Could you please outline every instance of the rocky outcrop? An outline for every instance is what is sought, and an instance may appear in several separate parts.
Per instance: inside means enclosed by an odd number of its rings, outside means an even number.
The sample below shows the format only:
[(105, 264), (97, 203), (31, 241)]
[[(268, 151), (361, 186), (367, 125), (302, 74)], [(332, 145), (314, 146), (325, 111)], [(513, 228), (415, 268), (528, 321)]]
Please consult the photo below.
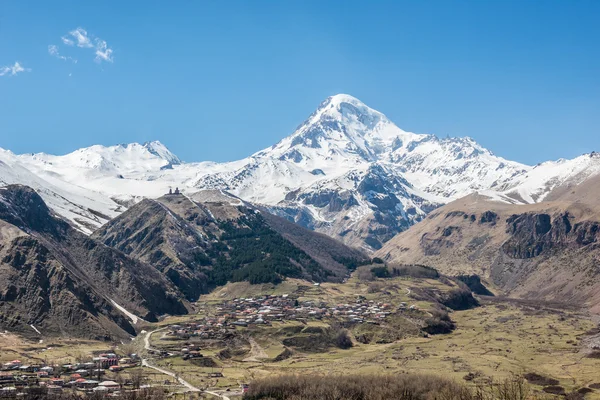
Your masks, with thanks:
[(326, 207), (329, 212), (338, 212), (351, 207), (358, 205), (358, 202), (350, 192), (346, 191), (339, 192), (330, 190), (326, 190), (318, 193), (309, 193), (298, 196), (297, 200), (301, 200), (306, 204), (316, 206), (314, 207), (322, 208)]
[(496, 224), (497, 220), (498, 220), (498, 216), (495, 212), (491, 211), (488, 210), (481, 214), (479, 222), (482, 224)]
[(558, 250), (567, 247), (575, 248), (595, 244), (600, 237), (600, 223), (593, 221), (584, 221), (573, 224), (571, 221), (572, 217), (568, 212), (553, 216), (543, 213), (532, 213), (513, 215), (507, 219), (507, 232), (511, 237), (502, 245), (502, 251), (512, 258), (519, 259), (529, 259), (545, 254), (553, 250)]

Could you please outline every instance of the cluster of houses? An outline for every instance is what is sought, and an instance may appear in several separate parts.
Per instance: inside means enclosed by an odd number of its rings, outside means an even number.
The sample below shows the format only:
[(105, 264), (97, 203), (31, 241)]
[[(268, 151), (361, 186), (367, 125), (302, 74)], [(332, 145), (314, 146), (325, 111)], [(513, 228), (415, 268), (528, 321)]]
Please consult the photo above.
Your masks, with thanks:
[[(299, 301), (285, 294), (280, 296), (273, 296), (267, 295), (255, 298), (238, 298), (224, 302), (217, 306), (213, 315), (194, 322), (183, 325), (171, 325), (168, 335), (185, 339), (193, 336), (197, 336), (203, 339), (214, 339), (239, 325), (243, 327), (250, 325), (269, 324), (275, 321), (304, 321), (324, 319), (336, 319), (342, 322), (358, 323), (371, 322), (380, 322), (394, 312), (394, 307), (388, 303), (369, 301), (359, 295), (353, 303), (330, 305), (320, 301)], [(401, 308), (407, 305), (402, 303)]]
[(0, 365), (0, 397), (14, 397), (24, 394), (49, 394), (60, 393), (67, 388), (73, 389), (81, 392), (92, 393), (99, 392), (109, 394), (116, 394), (122, 389), (121, 384), (111, 380), (103, 379), (107, 371), (115, 373), (119, 372), (126, 368), (130, 368), (139, 365), (139, 358), (134, 353), (128, 357), (119, 357), (113, 353), (102, 353), (86, 362), (81, 362), (70, 364), (55, 365), (35, 364), (26, 364), (17, 359)]

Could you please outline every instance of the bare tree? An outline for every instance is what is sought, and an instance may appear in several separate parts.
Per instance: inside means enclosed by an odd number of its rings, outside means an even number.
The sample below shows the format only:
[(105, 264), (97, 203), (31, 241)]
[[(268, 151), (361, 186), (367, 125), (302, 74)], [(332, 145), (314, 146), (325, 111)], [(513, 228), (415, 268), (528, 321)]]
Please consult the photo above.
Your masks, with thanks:
[(129, 373), (130, 379), (134, 388), (135, 389), (139, 389), (143, 380), (144, 374), (143, 370), (141, 368), (137, 368), (136, 369), (132, 369)]

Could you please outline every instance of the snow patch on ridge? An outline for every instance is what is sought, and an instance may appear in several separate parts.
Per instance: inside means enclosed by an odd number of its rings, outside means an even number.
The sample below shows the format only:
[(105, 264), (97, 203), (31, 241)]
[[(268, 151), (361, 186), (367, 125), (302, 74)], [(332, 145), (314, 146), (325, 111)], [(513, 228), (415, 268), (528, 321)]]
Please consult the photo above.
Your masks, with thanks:
[(135, 326), (142, 318), (141, 318), (130, 312), (123, 307), (121, 306), (112, 299), (110, 299), (110, 300), (113, 305), (130, 319)]

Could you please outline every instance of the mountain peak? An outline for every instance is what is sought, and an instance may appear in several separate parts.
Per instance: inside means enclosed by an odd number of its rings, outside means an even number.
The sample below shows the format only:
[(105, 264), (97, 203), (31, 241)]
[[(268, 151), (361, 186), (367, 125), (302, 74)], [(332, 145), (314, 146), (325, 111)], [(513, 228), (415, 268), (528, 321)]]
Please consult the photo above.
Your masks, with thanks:
[(156, 141), (146, 142), (142, 146), (146, 149), (152, 154), (161, 158), (167, 161), (172, 165), (177, 165), (181, 164), (181, 160), (174, 154), (163, 144), (159, 140), (154, 140)]
[(362, 120), (369, 119), (376, 123), (382, 120), (386, 120), (385, 116), (380, 112), (369, 107), (357, 98), (347, 94), (337, 94), (327, 98), (316, 111), (315, 116), (319, 117), (326, 116), (344, 120), (355, 119)]
[(347, 103), (358, 105), (362, 105), (364, 106), (365, 104), (355, 97), (347, 94), (340, 93), (329, 97), (327, 100), (328, 101), (332, 104), (339, 104), (344, 102)]

